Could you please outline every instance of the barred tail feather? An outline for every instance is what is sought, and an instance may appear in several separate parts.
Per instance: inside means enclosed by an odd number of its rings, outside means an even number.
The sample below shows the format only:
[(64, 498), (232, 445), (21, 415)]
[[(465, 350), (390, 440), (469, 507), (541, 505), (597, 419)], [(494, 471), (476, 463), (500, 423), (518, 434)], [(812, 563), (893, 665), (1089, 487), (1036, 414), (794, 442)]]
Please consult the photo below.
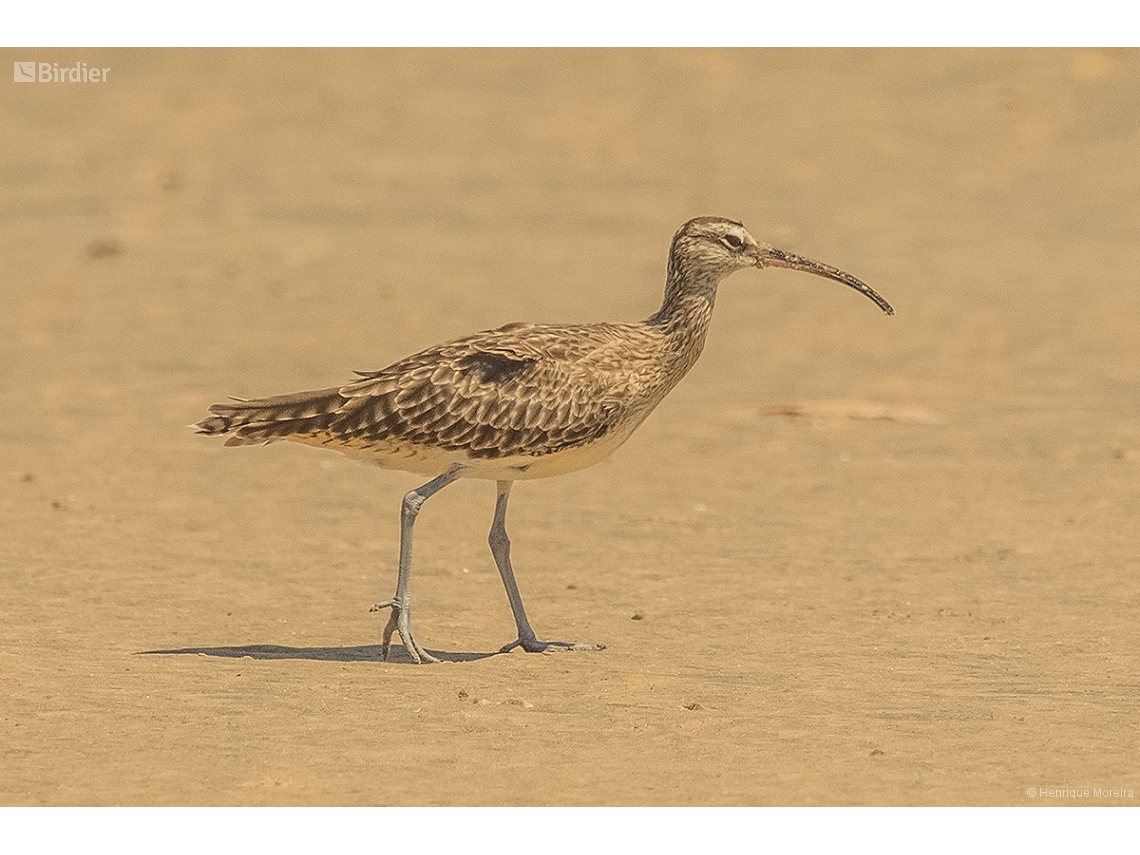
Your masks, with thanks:
[(234, 399), (228, 403), (211, 405), (208, 409), (213, 415), (191, 426), (198, 433), (208, 435), (230, 435), (225, 446), (263, 444), (289, 438), (311, 437), (325, 430), (347, 400), (336, 388), (250, 400)]

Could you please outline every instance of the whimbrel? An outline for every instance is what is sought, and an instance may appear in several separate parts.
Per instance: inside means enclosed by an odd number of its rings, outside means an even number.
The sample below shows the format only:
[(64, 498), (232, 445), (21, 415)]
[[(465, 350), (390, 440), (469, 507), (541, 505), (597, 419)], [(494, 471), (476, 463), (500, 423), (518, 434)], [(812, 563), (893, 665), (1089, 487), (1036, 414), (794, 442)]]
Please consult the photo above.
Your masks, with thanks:
[(375, 372), (357, 372), (359, 379), (334, 388), (212, 405), (212, 416), (193, 426), (204, 435), (230, 434), (227, 447), (285, 440), (332, 449), (379, 466), (431, 476), (429, 480), (403, 497), (397, 587), (392, 599), (372, 607), (391, 610), (383, 634), (382, 652), (387, 660), (393, 632), (398, 632), (409, 654), (418, 663), (439, 661), (419, 644), (411, 629), (409, 583), (414, 522), (424, 501), (460, 477), (497, 481), (497, 499), (488, 541), (507, 594), (519, 635), (503, 652), (520, 646), (529, 653), (554, 648), (591, 648), (595, 645), (540, 641), (529, 624), (513, 573), (505, 521), (508, 498), (514, 481), (554, 476), (583, 468), (605, 459), (622, 444), (693, 366), (702, 351), (719, 282), (731, 273), (749, 267), (785, 267), (832, 279), (863, 293), (889, 315), (893, 308), (866, 284), (839, 269), (758, 243), (738, 221), (702, 216), (685, 223), (674, 236), (670, 250), (663, 303), (658, 311), (642, 322), (577, 325), (509, 324), (432, 347)]

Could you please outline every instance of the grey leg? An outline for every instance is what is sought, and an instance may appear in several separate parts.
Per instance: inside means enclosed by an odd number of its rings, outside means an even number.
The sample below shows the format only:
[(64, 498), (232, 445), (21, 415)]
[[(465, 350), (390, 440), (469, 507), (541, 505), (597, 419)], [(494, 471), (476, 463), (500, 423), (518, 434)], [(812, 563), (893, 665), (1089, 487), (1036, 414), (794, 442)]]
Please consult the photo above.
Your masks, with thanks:
[(550, 648), (567, 649), (602, 649), (599, 645), (538, 641), (527, 619), (510, 560), (510, 541), (505, 528), (506, 507), (513, 481), (497, 481), (497, 499), (494, 519), (488, 538), (489, 545), (502, 579), (517, 627), (518, 635), (516, 640), (502, 648), (500, 652), (506, 652), (520, 646), (527, 652), (542, 652)]
[(410, 625), (410, 599), (408, 595), (408, 584), (411, 564), (413, 527), (419, 511), (425, 501), (437, 492), (457, 479), (461, 469), (455, 467), (404, 496), (401, 512), (401, 534), (398, 576), (396, 593), (392, 600), (372, 605), (371, 612), (390, 607), (391, 613), (383, 634), (382, 647), (383, 658), (387, 661), (392, 633), (397, 630), (409, 653), (417, 663), (441, 661), (425, 651), (414, 638)]
[(510, 561), (510, 541), (505, 528), (506, 507), (513, 481), (497, 481), (497, 498), (494, 519), (488, 538), (489, 545), (502, 579), (507, 594), (518, 631), (518, 639), (503, 649), (505, 651), (521, 645), (528, 652), (537, 652), (544, 646), (538, 642), (526, 616)]

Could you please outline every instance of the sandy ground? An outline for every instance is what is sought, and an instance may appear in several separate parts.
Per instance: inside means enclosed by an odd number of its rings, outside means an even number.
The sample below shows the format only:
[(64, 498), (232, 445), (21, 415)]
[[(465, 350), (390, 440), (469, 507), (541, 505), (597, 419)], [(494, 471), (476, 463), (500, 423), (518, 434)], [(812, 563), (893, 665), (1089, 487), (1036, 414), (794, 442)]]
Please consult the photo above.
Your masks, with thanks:
[[(191, 51), (35, 51), (6, 57), (111, 68), (106, 84), (0, 84), (0, 734), (0, 801), (7, 804), (726, 804), (1137, 804), (1140, 685), (1140, 52), (1114, 51)], [(332, 385), (440, 340), (507, 322), (639, 319), (657, 308), (672, 231), (695, 214), (734, 216), (776, 246), (843, 267), (895, 303), (893, 319), (841, 285), (786, 271), (741, 272), (723, 285), (706, 353), (691, 374), (611, 461), (559, 479), (517, 485), (510, 527), (520, 586), (540, 635), (604, 643), (601, 653), (491, 655), (515, 633), (487, 545), (494, 486), (462, 481), (430, 501), (420, 517), (413, 587), (419, 640), (450, 661), (430, 668), (379, 660), (382, 619), (367, 608), (394, 590), (399, 497), (420, 479), (295, 445), (230, 450), (185, 428), (217, 400)]]

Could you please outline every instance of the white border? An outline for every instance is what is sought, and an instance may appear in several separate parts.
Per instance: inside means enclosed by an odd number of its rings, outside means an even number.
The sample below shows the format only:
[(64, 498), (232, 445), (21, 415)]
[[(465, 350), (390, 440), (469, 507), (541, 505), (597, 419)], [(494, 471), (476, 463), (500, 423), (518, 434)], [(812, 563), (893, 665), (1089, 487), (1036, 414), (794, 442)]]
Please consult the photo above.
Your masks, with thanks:
[(1089, 852), (1125, 850), (1136, 842), (1140, 808), (882, 808), (632, 808), (299, 808), (215, 808), (37, 809), (0, 809), (7, 852), (45, 852), (188, 853), (294, 853), (370, 851), (392, 853), (540, 851), (544, 855), (647, 852), (653, 853), (822, 852), (872, 851), (876, 853)]
[(712, 2), (589, 0), (544, 4), (529, 0), (500, 0), (362, 4), (335, 0), (251, 4), (228, 0), (162, 4), (160, 14), (152, 2), (96, 0), (45, 0), (6, 4), (0, 40), (7, 47), (192, 46), (848, 46), (1043, 46), (1135, 45), (1140, 39), (1140, 5), (1092, 0), (1074, 4), (971, 0), (919, 4), (894, 0), (766, 2), (762, 0), (716, 0)]

